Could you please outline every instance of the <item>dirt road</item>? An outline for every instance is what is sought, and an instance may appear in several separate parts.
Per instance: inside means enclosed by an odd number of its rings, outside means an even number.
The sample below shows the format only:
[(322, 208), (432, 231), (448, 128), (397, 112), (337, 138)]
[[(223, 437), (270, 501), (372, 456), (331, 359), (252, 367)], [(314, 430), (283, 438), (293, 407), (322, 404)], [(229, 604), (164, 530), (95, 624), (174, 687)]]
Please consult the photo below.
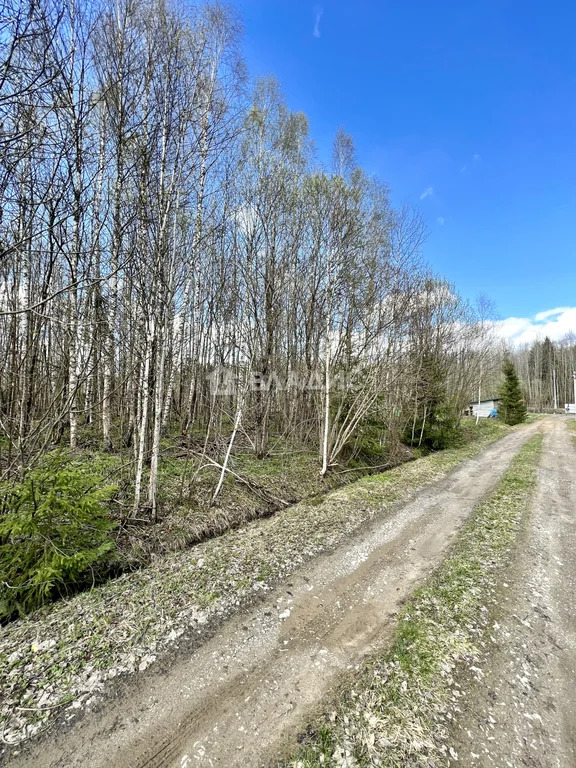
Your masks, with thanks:
[(207, 644), (164, 671), (153, 667), (129, 684), (116, 699), (110, 699), (96, 712), (90, 713), (67, 732), (52, 733), (25, 749), (9, 763), (14, 766), (103, 768), (108, 767), (137, 768), (206, 766), (255, 768), (267, 764), (288, 737), (293, 737), (307, 712), (331, 689), (342, 671), (357, 664), (366, 653), (384, 644), (394, 625), (394, 615), (402, 600), (427, 576), (445, 553), (455, 533), (477, 503), (495, 486), (515, 453), (539, 424), (511, 434), (485, 451), (482, 455), (464, 463), (445, 479), (424, 489), (361, 531), (349, 544), (303, 568), (291, 582), (281, 586), (256, 608), (226, 623)]
[(503, 585), (504, 596), (502, 616), (493, 628), (494, 644), (488, 649), (483, 667), (487, 675), (469, 691), (465, 714), (455, 731), (455, 745), (459, 758), (455, 765), (503, 768), (574, 768), (576, 761), (576, 450), (566, 428), (565, 418), (546, 420), (543, 454), (530, 526), (520, 547), (515, 570), (508, 585)]

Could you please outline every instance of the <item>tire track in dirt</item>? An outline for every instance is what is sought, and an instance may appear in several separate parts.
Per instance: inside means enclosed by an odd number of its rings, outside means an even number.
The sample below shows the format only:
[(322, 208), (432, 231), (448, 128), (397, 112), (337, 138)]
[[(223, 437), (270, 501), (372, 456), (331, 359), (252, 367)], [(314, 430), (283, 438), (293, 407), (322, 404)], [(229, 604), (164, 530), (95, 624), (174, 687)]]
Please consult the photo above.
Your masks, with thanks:
[(225, 623), (205, 645), (164, 672), (152, 667), (118, 697), (77, 723), (70, 731), (52, 734), (27, 748), (9, 764), (19, 766), (103, 768), (109, 766), (144, 768), (206, 766), (255, 768), (268, 763), (288, 738), (293, 737), (306, 714), (330, 691), (343, 671), (355, 667), (367, 653), (384, 644), (394, 628), (395, 614), (403, 599), (428, 575), (445, 554), (455, 534), (476, 505), (495, 487), (518, 449), (540, 426), (535, 425), (511, 434), (453, 470), (445, 479), (421, 489), (358, 532), (350, 543), (302, 568), (289, 583), (279, 586), (263, 603)]
[(469, 688), (466, 704), (454, 730), (454, 745), (459, 758), (453, 765), (468, 768), (575, 768), (576, 759), (576, 452), (563, 417), (546, 420), (542, 459), (538, 474), (538, 484), (528, 529), (520, 542), (512, 572), (503, 587), (503, 609), (492, 631), (492, 643), (480, 665), (485, 672), (480, 681)]

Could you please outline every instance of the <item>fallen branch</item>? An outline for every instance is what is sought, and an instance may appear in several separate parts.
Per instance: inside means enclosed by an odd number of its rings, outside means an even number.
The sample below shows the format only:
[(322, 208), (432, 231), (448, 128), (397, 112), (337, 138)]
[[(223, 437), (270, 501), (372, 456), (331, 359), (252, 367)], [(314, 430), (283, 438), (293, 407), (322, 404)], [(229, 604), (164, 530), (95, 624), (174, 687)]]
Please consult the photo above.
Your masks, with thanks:
[[(231, 469), (224, 463), (220, 463), (209, 457), (193, 451), (191, 453), (207, 462), (199, 468), (199, 471), (206, 467), (212, 466), (219, 469), (225, 473), (229, 473), (239, 482), (247, 486), (250, 490), (263, 498), (268, 502), (277, 502), (285, 506), (289, 506), (290, 502), (275, 496), (265, 489), (258, 485)], [(216, 497), (216, 492), (212, 499), (212, 505)]]

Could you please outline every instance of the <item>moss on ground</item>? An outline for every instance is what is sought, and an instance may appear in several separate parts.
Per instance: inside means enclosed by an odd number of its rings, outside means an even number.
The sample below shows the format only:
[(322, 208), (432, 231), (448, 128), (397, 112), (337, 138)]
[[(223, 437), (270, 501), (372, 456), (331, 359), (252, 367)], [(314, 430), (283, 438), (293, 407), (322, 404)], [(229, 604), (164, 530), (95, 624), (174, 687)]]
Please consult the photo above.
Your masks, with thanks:
[(540, 457), (542, 436), (535, 436), (521, 449), (495, 491), (476, 511), (461, 533), (451, 553), (427, 584), (413, 595), (401, 613), (391, 650), (368, 659), (357, 674), (343, 685), (338, 703), (324, 718), (309, 727), (303, 745), (286, 765), (296, 768), (338, 767), (345, 768), (420, 766), (445, 766), (455, 754), (447, 742), (448, 726), (463, 694), (456, 676), (464, 664), (473, 670), (494, 612), (502, 570), (510, 562), (512, 549), (528, 511), (536, 482), (536, 472)]

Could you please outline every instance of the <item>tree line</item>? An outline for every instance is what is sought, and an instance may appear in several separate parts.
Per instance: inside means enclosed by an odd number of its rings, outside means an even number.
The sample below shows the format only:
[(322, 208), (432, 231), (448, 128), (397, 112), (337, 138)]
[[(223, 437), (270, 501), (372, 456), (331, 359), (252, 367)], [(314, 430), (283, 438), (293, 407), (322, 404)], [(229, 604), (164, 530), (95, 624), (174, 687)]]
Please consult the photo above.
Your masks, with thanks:
[[(493, 350), (487, 313), (463, 301), (446, 281), (430, 273), (419, 257), (426, 231), (417, 211), (393, 208), (387, 186), (358, 166), (352, 138), (341, 129), (335, 137), (331, 162), (321, 164), (304, 114), (288, 107), (274, 78), (251, 82), (241, 56), (241, 24), (233, 9), (214, 3), (191, 6), (165, 0), (78, 3), (65, 0), (7, 1), (0, 33), (3, 51), (0, 73), (0, 474), (3, 480), (23, 475), (57, 444), (76, 451), (88, 446), (125, 454), (133, 481), (132, 515), (146, 506), (153, 520), (157, 513), (158, 464), (167, 439), (183, 441), (221, 468), (220, 484), (236, 440), (242, 440), (261, 459), (276, 445), (305, 445), (318, 451), (318, 469), (324, 475), (371, 434), (390, 451), (397, 441), (442, 443), (442, 426), (457, 420)], [(564, 363), (545, 368), (539, 352), (538, 393), (549, 398), (549, 370), (555, 370), (561, 388), (567, 375)]]
[(547, 337), (530, 345), (526, 345), (514, 351), (514, 359), (519, 373), (525, 385), (527, 403), (536, 411), (544, 411), (557, 408), (564, 409), (565, 404), (574, 402), (574, 382), (573, 375), (576, 370), (576, 339), (571, 333), (559, 341), (553, 342)]

